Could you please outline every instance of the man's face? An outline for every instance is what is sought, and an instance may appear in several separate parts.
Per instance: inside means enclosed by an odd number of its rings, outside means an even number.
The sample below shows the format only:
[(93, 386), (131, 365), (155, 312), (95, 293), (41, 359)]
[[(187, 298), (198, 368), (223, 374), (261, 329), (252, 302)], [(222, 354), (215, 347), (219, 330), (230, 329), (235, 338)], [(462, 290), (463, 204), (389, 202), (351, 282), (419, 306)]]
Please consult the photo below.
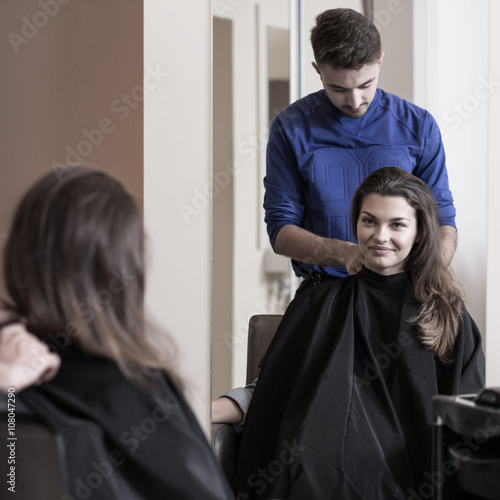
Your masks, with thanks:
[(327, 95), (336, 108), (338, 108), (345, 115), (352, 118), (359, 118), (365, 114), (375, 95), (378, 83), (379, 74), (383, 56), (382, 52), (379, 62), (365, 65), (358, 70), (348, 69), (338, 69), (328, 64), (323, 64), (320, 66), (313, 62), (313, 65), (320, 76)]

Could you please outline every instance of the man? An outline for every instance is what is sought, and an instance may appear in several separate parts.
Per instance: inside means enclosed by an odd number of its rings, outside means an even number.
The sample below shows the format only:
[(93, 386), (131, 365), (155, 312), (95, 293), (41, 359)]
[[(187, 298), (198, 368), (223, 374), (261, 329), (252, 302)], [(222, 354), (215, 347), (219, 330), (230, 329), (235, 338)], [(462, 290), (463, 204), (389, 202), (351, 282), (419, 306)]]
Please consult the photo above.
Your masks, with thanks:
[(433, 193), (441, 211), (441, 233), (445, 263), (450, 264), (456, 247), (455, 209), (448, 182), (444, 151), (438, 126), (432, 116), (426, 111), (396, 96), (377, 88), (383, 56), (379, 34), (375, 26), (361, 14), (351, 9), (331, 9), (319, 15), (311, 32), (311, 39), (315, 60), (312, 64), (322, 80), (324, 89), (298, 100), (276, 116), (271, 128), (267, 154), (267, 172), (264, 181), (266, 191), (264, 203), (268, 233), (274, 252), (290, 257), (296, 274), (307, 279), (303, 286), (359, 272), (364, 261), (350, 229), (348, 214), (353, 193), (364, 178), (371, 172), (383, 166), (397, 166), (412, 173), (426, 182)]

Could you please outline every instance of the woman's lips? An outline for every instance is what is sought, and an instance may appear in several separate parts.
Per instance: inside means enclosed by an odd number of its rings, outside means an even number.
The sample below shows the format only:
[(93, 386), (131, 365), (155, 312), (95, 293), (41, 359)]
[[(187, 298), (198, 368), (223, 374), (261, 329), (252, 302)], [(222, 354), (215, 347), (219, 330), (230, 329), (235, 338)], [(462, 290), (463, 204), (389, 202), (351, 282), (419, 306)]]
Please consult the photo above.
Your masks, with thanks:
[(381, 255), (393, 252), (394, 250), (390, 248), (377, 246), (373, 246), (369, 249), (373, 252)]

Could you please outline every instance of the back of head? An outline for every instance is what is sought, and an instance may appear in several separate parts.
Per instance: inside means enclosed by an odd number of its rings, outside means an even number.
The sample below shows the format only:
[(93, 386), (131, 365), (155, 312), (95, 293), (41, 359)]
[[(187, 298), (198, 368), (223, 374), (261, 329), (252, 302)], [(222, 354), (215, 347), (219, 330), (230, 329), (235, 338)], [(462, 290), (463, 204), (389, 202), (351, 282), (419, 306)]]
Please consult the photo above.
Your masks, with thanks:
[(316, 17), (316, 24), (311, 31), (311, 43), (317, 65), (328, 64), (339, 69), (351, 69), (356, 70), (367, 64), (372, 64), (378, 62), (382, 51), (380, 35), (375, 25), (360, 13), (351, 9), (339, 8), (325, 11)]
[(156, 365), (154, 357), (148, 356), (151, 347), (144, 341), (143, 306), (144, 282), (144, 244), (142, 218), (132, 198), (118, 181), (101, 171), (85, 167), (74, 167), (52, 172), (44, 176), (29, 189), (20, 202), (15, 213), (4, 254), (4, 270), (8, 292), (19, 314), (27, 319), (29, 329), (40, 337), (57, 338), (62, 345), (72, 343), (87, 352), (115, 360), (128, 376), (140, 370), (142, 352), (146, 365)]

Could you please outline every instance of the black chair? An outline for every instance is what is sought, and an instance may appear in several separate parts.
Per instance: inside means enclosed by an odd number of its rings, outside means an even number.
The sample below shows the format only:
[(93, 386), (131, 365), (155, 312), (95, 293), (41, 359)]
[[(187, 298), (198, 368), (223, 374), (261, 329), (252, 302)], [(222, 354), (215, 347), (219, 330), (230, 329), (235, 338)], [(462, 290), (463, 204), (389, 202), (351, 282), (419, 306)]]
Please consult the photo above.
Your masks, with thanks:
[[(61, 469), (55, 435), (48, 427), (30, 415), (29, 411), (21, 404), (18, 395), (15, 401), (15, 411), (9, 411), (5, 395), (1, 395), (0, 410), (0, 421), (2, 441), (2, 451), (0, 461), (0, 475), (2, 479), (2, 492), (12, 493), (12, 498), (18, 500), (52, 500), (60, 498), (64, 493)], [(9, 494), (5, 494), (5, 498), (10, 498)]]
[[(274, 336), (283, 316), (281, 315), (253, 315), (249, 321), (247, 363), (246, 384), (250, 383), (257, 378), (260, 370), (260, 363), (270, 343)], [(211, 438), (212, 449), (226, 476), (230, 484), (233, 485), (234, 479), (236, 460), (238, 452), (239, 440), (239, 436), (234, 430), (233, 426), (229, 424), (212, 424), (212, 440)]]
[(494, 397), (488, 397), (488, 390), (484, 389), (479, 395), (448, 396), (437, 396), (433, 398), (433, 455), (432, 472), (429, 476), (429, 484), (424, 485), (427, 492), (432, 493), (435, 500), (469, 500), (500, 499), (500, 408), (495, 405)]

